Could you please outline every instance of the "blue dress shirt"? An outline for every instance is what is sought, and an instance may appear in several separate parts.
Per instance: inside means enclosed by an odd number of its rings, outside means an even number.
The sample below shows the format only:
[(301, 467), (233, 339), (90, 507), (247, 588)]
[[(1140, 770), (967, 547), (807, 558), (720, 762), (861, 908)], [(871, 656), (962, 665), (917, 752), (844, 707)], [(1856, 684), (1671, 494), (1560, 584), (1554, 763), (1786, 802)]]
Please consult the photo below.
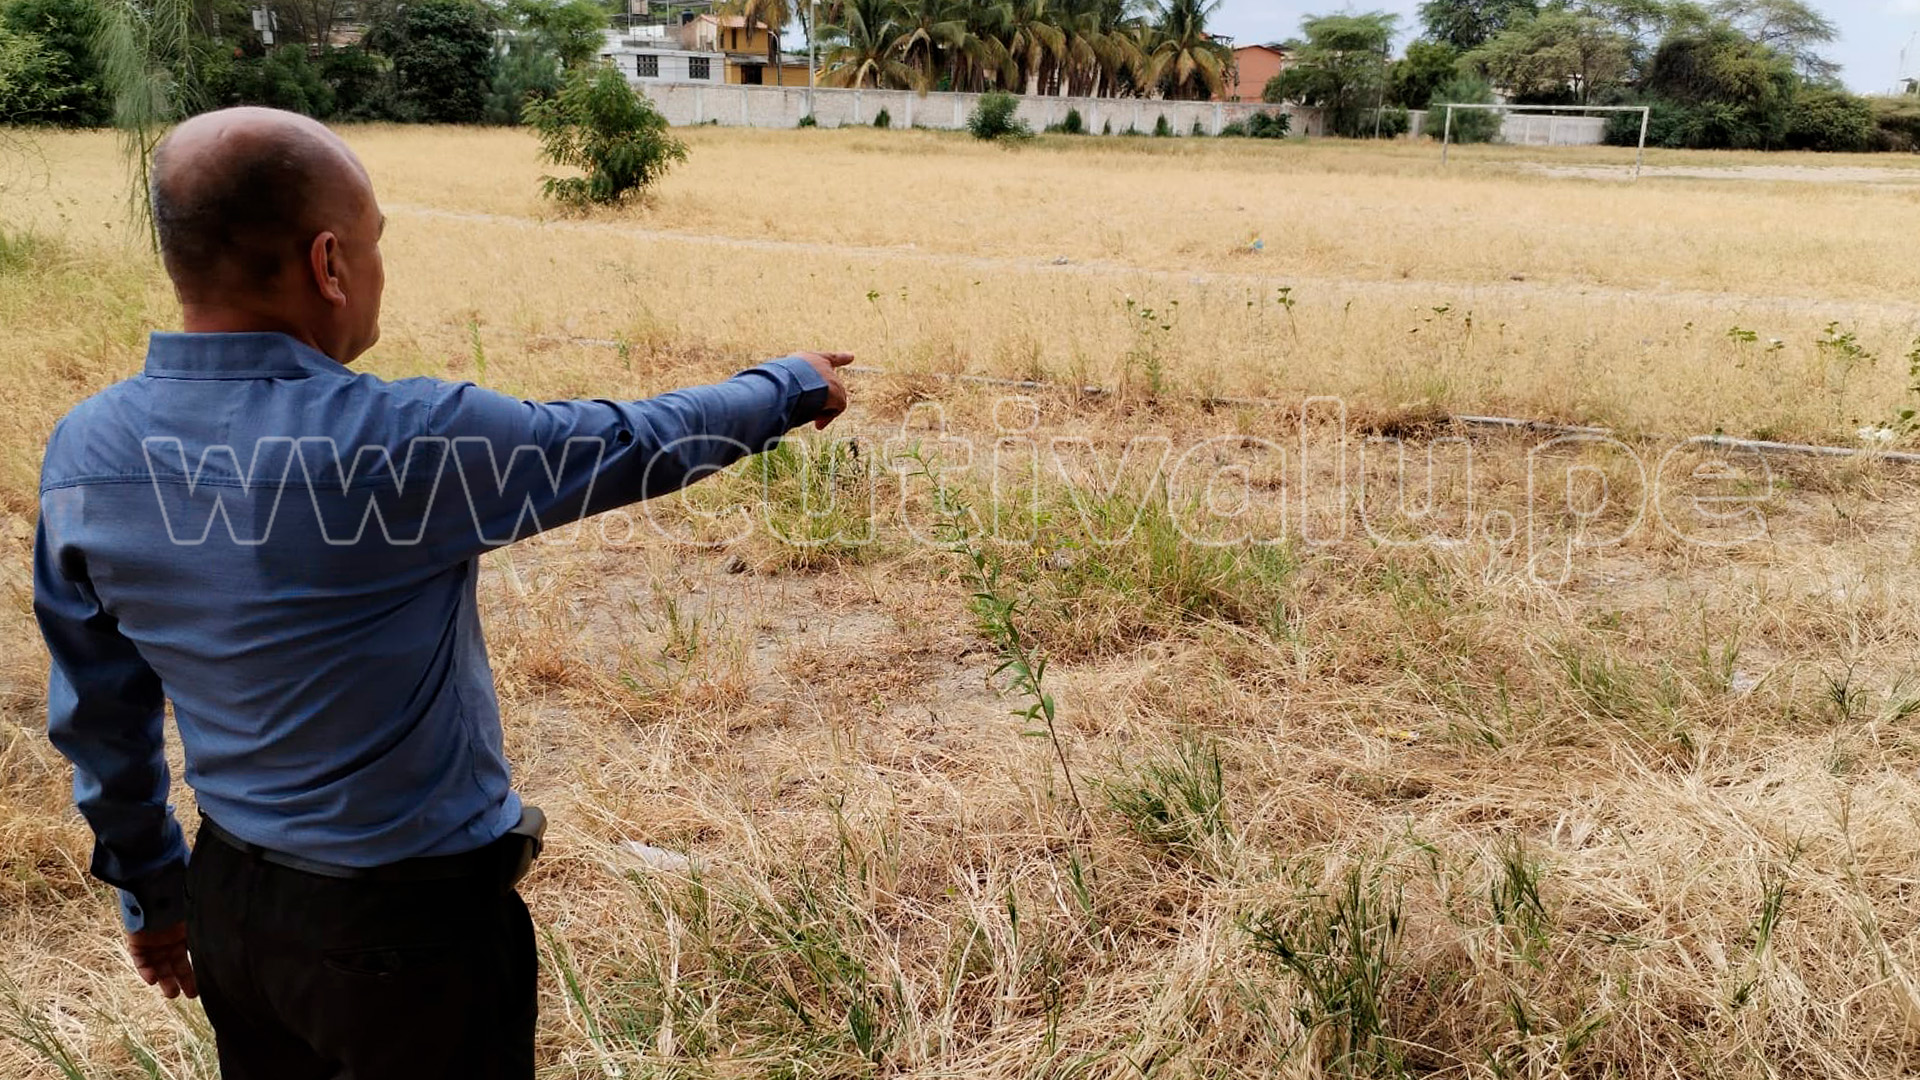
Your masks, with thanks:
[(519, 820), (476, 602), (477, 556), (495, 546), (681, 487), (773, 442), (820, 412), (826, 380), (797, 356), (774, 361), (720, 383), (640, 401), (527, 402), (468, 384), (358, 374), (288, 337), (275, 334), (153, 334), (144, 372), (83, 401), (55, 429), (45, 454), (34, 564), (35, 610), (50, 653), (49, 735), (74, 766), (74, 799), (96, 835), (92, 873), (120, 889), (127, 928), (160, 928), (183, 918), (186, 844), (168, 802), (170, 778), (163, 754), (163, 698), (172, 700), (191, 786), (204, 812), (241, 839), (322, 862), (357, 867), (475, 849), (499, 837)]

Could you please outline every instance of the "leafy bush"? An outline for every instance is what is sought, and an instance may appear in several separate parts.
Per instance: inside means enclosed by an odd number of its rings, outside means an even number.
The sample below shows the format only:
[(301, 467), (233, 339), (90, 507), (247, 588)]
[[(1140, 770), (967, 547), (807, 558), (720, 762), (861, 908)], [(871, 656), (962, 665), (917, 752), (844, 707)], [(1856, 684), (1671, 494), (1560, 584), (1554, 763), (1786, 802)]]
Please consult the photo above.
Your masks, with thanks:
[(322, 119), (332, 118), (337, 105), (333, 89), (324, 79), (320, 68), (310, 60), (303, 46), (277, 48), (256, 56), (213, 53), (207, 58), (200, 73), (205, 101), (215, 107), (254, 105), (282, 109)]
[(1856, 152), (1872, 149), (1876, 141), (1876, 127), (1873, 109), (1866, 99), (1839, 89), (1819, 87), (1804, 87), (1796, 94), (1786, 113), (1785, 145), (1790, 149), (1838, 152)]
[[(1408, 109), (1395, 105), (1388, 105), (1380, 110), (1377, 122), (1377, 132), (1379, 138), (1396, 138), (1407, 133), (1411, 126), (1411, 117)], [(1456, 126), (1458, 122), (1460, 113), (1456, 110)]]
[(1256, 112), (1244, 120), (1233, 121), (1224, 125), (1220, 133), (1221, 137), (1243, 137), (1277, 139), (1283, 138), (1290, 132), (1291, 116), (1284, 112)]
[(334, 94), (334, 119), (346, 121), (390, 120), (398, 118), (394, 96), (391, 65), (384, 57), (358, 45), (330, 50), (323, 54), (319, 67), (320, 75)]
[(1033, 133), (1026, 123), (1016, 116), (1019, 99), (1011, 93), (995, 92), (984, 95), (975, 109), (968, 117), (968, 129), (975, 138), (990, 141), (1030, 138)]
[(1488, 143), (1494, 141), (1500, 127), (1500, 117), (1490, 110), (1454, 110), (1449, 137), (1443, 106), (1447, 104), (1489, 104), (1493, 102), (1491, 87), (1483, 80), (1467, 76), (1457, 76), (1432, 91), (1427, 129), (1428, 133), (1437, 140), (1448, 136), (1454, 143)]
[(586, 177), (543, 177), (544, 194), (575, 209), (592, 204), (615, 204), (640, 193), (688, 154), (685, 145), (668, 133), (668, 123), (649, 101), (634, 90), (614, 67), (603, 66), (575, 70), (555, 97), (529, 102), (523, 113), (540, 138), (543, 158), (552, 163), (586, 170)]
[(1876, 145), (1882, 150), (1911, 152), (1920, 151), (1920, 95), (1907, 94), (1893, 97), (1876, 97), (1869, 100), (1876, 127)]
[(817, 118), (811, 113), (807, 113), (802, 116), (797, 123), (797, 128), (815, 128), (819, 127)]
[(1170, 122), (1164, 113), (1157, 116), (1153, 132), (1154, 137), (1171, 137), (1173, 133)]
[(1077, 108), (1070, 108), (1060, 125), (1060, 131), (1064, 134), (1075, 135), (1084, 134), (1086, 129), (1083, 118)]
[(889, 110), (882, 106), (876, 114), (873, 120), (872, 126), (879, 129), (890, 129), (891, 125), (891, 115)]
[(102, 22), (94, 0), (0, 0), (0, 75), (0, 121), (84, 127), (105, 125), (113, 108), (91, 43)]

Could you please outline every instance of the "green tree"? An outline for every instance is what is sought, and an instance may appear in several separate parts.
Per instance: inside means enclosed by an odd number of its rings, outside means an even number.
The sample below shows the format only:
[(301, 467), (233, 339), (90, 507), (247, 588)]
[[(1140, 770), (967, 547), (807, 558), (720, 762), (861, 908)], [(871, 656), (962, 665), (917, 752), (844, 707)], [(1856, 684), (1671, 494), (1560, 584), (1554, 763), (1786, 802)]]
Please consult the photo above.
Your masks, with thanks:
[(256, 55), (211, 52), (202, 73), (207, 107), (255, 105), (293, 111), (325, 120), (334, 114), (335, 95), (303, 45), (272, 49)]
[(1144, 78), (1146, 85), (1162, 88), (1168, 98), (1202, 100), (1224, 93), (1224, 74), (1233, 60), (1231, 51), (1208, 31), (1207, 23), (1219, 10), (1221, 0), (1156, 0), (1152, 12), (1152, 46), (1146, 51)]
[(357, 45), (325, 51), (320, 62), (321, 75), (335, 95), (335, 118), (350, 121), (397, 120), (390, 62), (382, 55)]
[(1837, 28), (1830, 20), (1801, 0), (1717, 0), (1709, 10), (1752, 41), (1789, 58), (1803, 77), (1820, 82), (1833, 82), (1839, 69), (1837, 64), (1822, 55), (1821, 49), (1836, 40)]
[(927, 88), (927, 72), (910, 67), (904, 60), (906, 41), (902, 26), (897, 20), (898, 6), (889, 0), (851, 0), (845, 5), (840, 22), (833, 30), (833, 42), (823, 61), (825, 83), (837, 87)]
[(563, 81), (562, 62), (541, 39), (526, 37), (506, 42), (496, 54), (486, 105), (484, 120), (491, 125), (515, 126), (522, 122), (524, 108), (530, 100), (549, 97), (558, 92)]
[(443, 123), (472, 123), (483, 119), (491, 79), (494, 43), (488, 11), (472, 0), (422, 0), (401, 9), (391, 28), (376, 45), (392, 59), (398, 113), (404, 118)]
[(535, 36), (546, 52), (569, 70), (596, 61), (604, 42), (603, 30), (609, 25), (606, 10), (593, 0), (511, 0), (506, 10), (521, 34)]
[(1425, 109), (1435, 89), (1457, 75), (1460, 53), (1449, 44), (1419, 39), (1409, 44), (1404, 57), (1392, 63), (1389, 69), (1388, 100), (1407, 109)]
[(1489, 77), (1492, 82), (1522, 102), (1586, 104), (1620, 85), (1629, 69), (1629, 40), (1599, 18), (1557, 8), (1509, 28), (1465, 56), (1464, 62)]
[(1418, 9), (1428, 39), (1449, 45), (1462, 52), (1476, 48), (1501, 32), (1535, 15), (1538, 10), (1538, 0), (1425, 0)]
[(1301, 23), (1305, 41), (1290, 43), (1295, 62), (1269, 82), (1262, 97), (1270, 103), (1292, 102), (1324, 109), (1329, 131), (1350, 137), (1372, 132), (1374, 112), (1382, 99), (1388, 52), (1398, 17), (1379, 11), (1366, 13), (1305, 16)]
[(18, 64), (13, 121), (83, 127), (101, 126), (112, 118), (112, 100), (92, 44), (101, 27), (101, 7), (91, 0), (8, 0), (0, 9), (0, 27), (25, 40), (13, 46)]
[(555, 97), (527, 102), (523, 115), (538, 133), (544, 161), (585, 171), (586, 176), (542, 177), (545, 195), (574, 208), (617, 204), (640, 195), (676, 163), (686, 160), (686, 145), (671, 135), (665, 118), (610, 65), (573, 71)]
[(1442, 104), (1489, 104), (1493, 102), (1492, 88), (1483, 80), (1471, 75), (1459, 75), (1434, 90), (1429, 107), (1430, 111), (1425, 131), (1435, 139), (1446, 138), (1455, 143), (1485, 143), (1493, 141), (1500, 129), (1500, 118), (1492, 111), (1475, 109), (1454, 111), (1449, 129)]

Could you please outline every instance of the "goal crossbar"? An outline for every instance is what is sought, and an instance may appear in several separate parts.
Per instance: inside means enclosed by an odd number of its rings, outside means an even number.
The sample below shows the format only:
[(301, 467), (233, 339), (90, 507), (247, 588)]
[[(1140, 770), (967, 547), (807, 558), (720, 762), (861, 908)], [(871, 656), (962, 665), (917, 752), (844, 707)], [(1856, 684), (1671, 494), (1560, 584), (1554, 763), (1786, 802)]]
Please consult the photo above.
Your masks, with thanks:
[(1507, 105), (1476, 103), (1436, 103), (1428, 108), (1440, 107), (1446, 110), (1443, 137), (1442, 164), (1447, 163), (1454, 110), (1480, 110), (1506, 113), (1517, 112), (1555, 113), (1574, 112), (1639, 112), (1641, 119), (1634, 172), (1634, 179), (1640, 178), (1644, 160), (1644, 153), (1650, 120), (1650, 106), (1602, 105)]

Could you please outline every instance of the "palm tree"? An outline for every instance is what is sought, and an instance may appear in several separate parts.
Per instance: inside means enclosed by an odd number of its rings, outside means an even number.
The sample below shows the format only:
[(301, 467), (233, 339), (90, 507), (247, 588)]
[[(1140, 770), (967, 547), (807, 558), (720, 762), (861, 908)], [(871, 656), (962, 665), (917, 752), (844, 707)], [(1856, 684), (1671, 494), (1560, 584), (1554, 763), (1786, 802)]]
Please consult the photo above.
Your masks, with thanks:
[(916, 71), (916, 88), (924, 92), (931, 88), (943, 54), (970, 48), (965, 0), (907, 0), (899, 6), (897, 20), (901, 28), (899, 46), (901, 59)]
[(877, 88), (904, 88), (920, 85), (920, 77), (901, 59), (903, 35), (896, 17), (898, 6), (895, 0), (847, 0), (839, 23), (830, 30), (837, 39), (828, 53), (824, 81), (830, 86), (859, 88), (871, 85)]
[(1059, 25), (1051, 0), (1011, 0), (1005, 6), (1005, 15), (1008, 80), (1021, 93), (1042, 92), (1044, 79), (1051, 75), (1067, 53), (1066, 34)]
[(1168, 98), (1201, 100), (1221, 94), (1224, 88), (1224, 74), (1231, 61), (1230, 50), (1206, 31), (1206, 23), (1218, 10), (1223, 0), (1154, 0), (1152, 12), (1152, 45), (1147, 51), (1144, 79), (1146, 87), (1162, 87)]

